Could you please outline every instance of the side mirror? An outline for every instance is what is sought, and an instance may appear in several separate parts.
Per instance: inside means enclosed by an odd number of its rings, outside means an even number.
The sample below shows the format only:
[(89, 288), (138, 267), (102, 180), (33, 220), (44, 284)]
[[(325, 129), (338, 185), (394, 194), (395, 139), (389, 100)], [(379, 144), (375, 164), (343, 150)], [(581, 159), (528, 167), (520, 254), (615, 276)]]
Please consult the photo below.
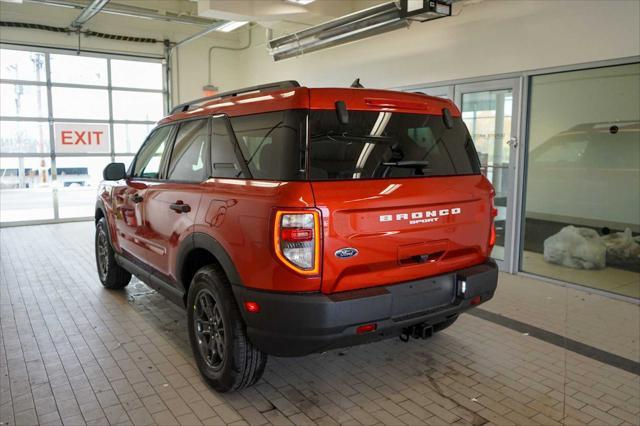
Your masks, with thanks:
[(339, 124), (346, 125), (349, 123), (349, 114), (346, 105), (347, 104), (343, 101), (336, 101), (335, 104), (335, 108)]
[(112, 181), (124, 179), (126, 176), (126, 172), (124, 163), (109, 163), (103, 171), (103, 179), (106, 180), (114, 180)]

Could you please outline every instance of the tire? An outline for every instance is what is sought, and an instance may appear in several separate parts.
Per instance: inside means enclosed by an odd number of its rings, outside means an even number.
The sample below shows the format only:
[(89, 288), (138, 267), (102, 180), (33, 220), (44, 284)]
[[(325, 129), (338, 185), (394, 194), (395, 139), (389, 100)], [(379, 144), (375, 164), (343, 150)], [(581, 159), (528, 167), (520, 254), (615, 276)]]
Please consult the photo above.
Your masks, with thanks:
[(433, 331), (435, 332), (439, 332), (451, 326), (458, 318), (457, 314), (455, 317), (449, 319), (434, 325), (433, 327)]
[(116, 262), (114, 252), (109, 240), (108, 233), (108, 226), (105, 218), (103, 216), (96, 225), (95, 248), (96, 263), (98, 275), (103, 286), (109, 289), (121, 289), (127, 286), (131, 279), (131, 274), (123, 268)]
[(194, 356), (199, 370), (208, 384), (219, 392), (227, 392), (239, 390), (251, 386), (261, 378), (266, 365), (267, 355), (252, 345), (246, 334), (246, 329), (228, 281), (224, 273), (212, 266), (206, 266), (197, 271), (189, 288), (187, 304), (189, 337)]

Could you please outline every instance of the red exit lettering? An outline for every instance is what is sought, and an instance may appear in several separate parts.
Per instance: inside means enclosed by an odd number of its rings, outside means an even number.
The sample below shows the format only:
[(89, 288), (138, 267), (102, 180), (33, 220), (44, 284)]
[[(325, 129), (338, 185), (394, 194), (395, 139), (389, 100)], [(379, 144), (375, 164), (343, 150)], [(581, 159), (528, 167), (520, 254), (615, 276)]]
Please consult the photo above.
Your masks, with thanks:
[(61, 136), (62, 144), (65, 145), (99, 145), (103, 142), (101, 139), (104, 132), (102, 131), (85, 131), (65, 130), (61, 130)]

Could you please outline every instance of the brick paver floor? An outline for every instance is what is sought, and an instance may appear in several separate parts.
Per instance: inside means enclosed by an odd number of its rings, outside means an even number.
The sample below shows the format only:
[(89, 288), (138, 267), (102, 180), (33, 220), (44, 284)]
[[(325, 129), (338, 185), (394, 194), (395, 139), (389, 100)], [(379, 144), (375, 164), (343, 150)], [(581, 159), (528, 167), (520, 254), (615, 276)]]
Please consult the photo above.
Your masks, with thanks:
[[(2, 425), (59, 424), (162, 424), (254, 424), (366, 424), (474, 424), (545, 424), (640, 425), (640, 377), (529, 336), (470, 315), (463, 315), (455, 325), (429, 340), (404, 343), (397, 339), (295, 359), (270, 357), (263, 379), (255, 387), (225, 396), (209, 389), (198, 376), (187, 340), (184, 311), (135, 279), (125, 291), (107, 291), (99, 284), (94, 265), (92, 226), (91, 222), (0, 229), (1, 245), (0, 298), (0, 421)], [(636, 354), (633, 343), (626, 342), (625, 354)], [(499, 308), (516, 316), (520, 311), (514, 307), (508, 310)], [(612, 328), (611, 335), (626, 334)], [(512, 303), (527, 303), (526, 298)]]

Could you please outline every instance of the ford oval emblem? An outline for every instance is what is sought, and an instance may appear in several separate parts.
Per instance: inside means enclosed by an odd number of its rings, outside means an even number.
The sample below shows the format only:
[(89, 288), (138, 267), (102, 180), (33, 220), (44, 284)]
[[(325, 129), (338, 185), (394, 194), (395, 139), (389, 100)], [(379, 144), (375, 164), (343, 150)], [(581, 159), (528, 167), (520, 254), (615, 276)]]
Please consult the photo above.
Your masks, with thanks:
[(339, 258), (348, 258), (356, 256), (358, 254), (358, 250), (357, 249), (348, 247), (349, 248), (344, 248), (340, 249), (335, 252), (335, 256)]

